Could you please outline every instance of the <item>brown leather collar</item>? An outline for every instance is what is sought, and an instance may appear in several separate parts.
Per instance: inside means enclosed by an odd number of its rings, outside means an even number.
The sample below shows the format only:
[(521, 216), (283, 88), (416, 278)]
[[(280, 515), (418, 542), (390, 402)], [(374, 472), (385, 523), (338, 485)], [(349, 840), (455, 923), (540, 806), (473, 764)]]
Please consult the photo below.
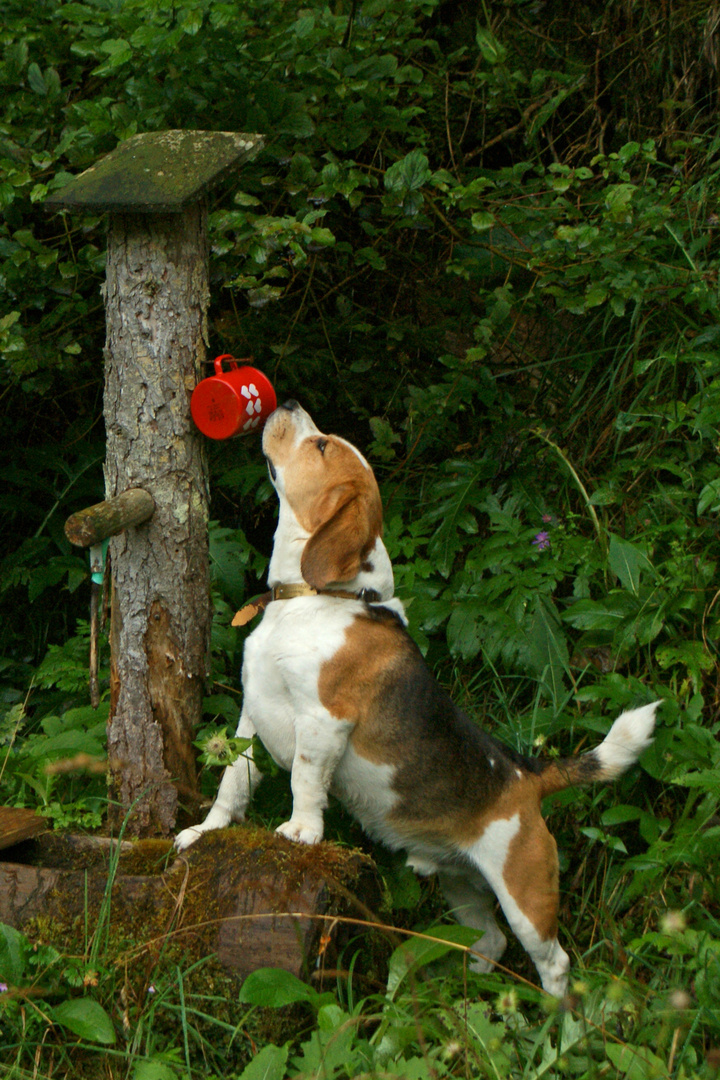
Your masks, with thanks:
[(321, 595), (344, 599), (360, 600), (366, 603), (375, 603), (381, 599), (380, 594), (372, 589), (363, 589), (356, 592), (336, 589), (317, 589), (304, 582), (275, 585), (270, 591), (263, 594), (237, 612), (232, 621), (231, 626), (243, 626), (274, 601), (292, 599), (297, 597)]

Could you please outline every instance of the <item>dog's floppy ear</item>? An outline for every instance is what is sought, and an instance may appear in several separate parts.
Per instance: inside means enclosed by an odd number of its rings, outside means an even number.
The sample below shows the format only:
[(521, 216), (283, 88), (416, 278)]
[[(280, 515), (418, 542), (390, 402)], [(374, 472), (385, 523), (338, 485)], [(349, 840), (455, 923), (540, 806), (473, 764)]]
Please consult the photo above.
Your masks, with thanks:
[(301, 572), (305, 581), (315, 588), (321, 589), (332, 583), (352, 580), (360, 572), (363, 562), (382, 532), (382, 507), (377, 486), (373, 483), (372, 487), (352, 488), (343, 492), (341, 500), (327, 520), (317, 528), (306, 543), (301, 560)]

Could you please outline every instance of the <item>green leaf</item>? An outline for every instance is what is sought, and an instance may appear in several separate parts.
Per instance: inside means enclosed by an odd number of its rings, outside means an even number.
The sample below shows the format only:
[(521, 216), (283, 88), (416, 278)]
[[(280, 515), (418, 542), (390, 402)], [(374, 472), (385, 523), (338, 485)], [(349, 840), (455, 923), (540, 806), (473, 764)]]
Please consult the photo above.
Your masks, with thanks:
[(551, 600), (540, 593), (535, 599), (535, 609), (529, 633), (529, 653), (531, 662), (542, 679), (553, 701), (557, 706), (565, 696), (564, 674), (569, 673), (569, 655), (566, 640), (557, 613)]
[(487, 637), (486, 628), (483, 624), (486, 604), (480, 600), (469, 600), (455, 605), (448, 621), (447, 634), (448, 645), (453, 656), (460, 656), (464, 659), (472, 659), (477, 655), (482, 645), (487, 645)]
[(489, 30), (479, 27), (476, 29), (476, 41), (481, 53), (483, 57), (489, 64), (494, 65), (505, 62), (506, 56), (506, 50)]
[(133, 1073), (133, 1080), (177, 1080), (178, 1074), (176, 1070), (170, 1065), (162, 1061), (150, 1059), (138, 1061), (135, 1066)]
[(585, 302), (585, 309), (589, 309), (601, 305), (606, 299), (608, 294), (608, 290), (605, 286), (598, 283), (594, 283), (589, 286), (586, 292), (584, 300)]
[(594, 841), (598, 841), (611, 850), (627, 854), (627, 850), (622, 840), (606, 833), (602, 830), (596, 827), (585, 827), (580, 829), (581, 833)]
[(382, 867), (382, 874), (387, 896), (387, 901), (393, 910), (416, 909), (421, 899), (421, 888), (418, 878), (412, 870), (403, 860), (388, 868)]
[(323, 227), (316, 227), (312, 229), (310, 239), (312, 243), (322, 246), (333, 246), (336, 242), (336, 238), (330, 229)]
[(350, 1018), (335, 1002), (321, 1008), (318, 1013), (317, 1025), (309, 1040), (302, 1044), (302, 1056), (293, 1060), (293, 1076), (326, 1078), (353, 1075), (357, 1075), (350, 1066), (356, 1025)]
[(260, 205), (260, 200), (254, 196), (242, 191), (236, 191), (233, 197), (233, 202), (238, 205), (243, 206), (255, 206)]
[(639, 819), (643, 815), (643, 810), (639, 807), (627, 805), (617, 805), (610, 808), (604, 812), (601, 818), (601, 824), (608, 826), (621, 824)]
[(246, 1067), (240, 1076), (240, 1080), (281, 1080), (285, 1075), (285, 1070), (288, 1054), (288, 1047), (278, 1047), (272, 1044), (268, 1044), (261, 1049)]
[(606, 1046), (607, 1057), (618, 1072), (620, 1077), (624, 1077), (628, 1080), (654, 1080), (668, 1076), (666, 1065), (662, 1060), (646, 1047), (634, 1047), (628, 1044), (620, 1045), (608, 1042)]
[(605, 194), (605, 201), (609, 217), (613, 220), (619, 222), (629, 222), (631, 218), (631, 204), (635, 193), (637, 189), (635, 185), (630, 183), (623, 183), (607, 187)]
[(108, 55), (109, 59), (97, 67), (93, 70), (92, 74), (108, 74), (132, 59), (133, 53), (132, 47), (128, 41), (119, 37), (118, 39), (109, 39), (101, 43), (100, 50)]
[(396, 57), (390, 53), (379, 57), (373, 57), (361, 64), (358, 69), (358, 75), (366, 79), (373, 80), (379, 80), (395, 74), (397, 70), (398, 65)]
[(305, 14), (298, 17), (295, 22), (293, 28), (295, 35), (299, 38), (307, 37), (311, 33), (315, 26), (315, 17), (311, 14)]
[(244, 1003), (267, 1007), (279, 1007), (299, 1002), (316, 1003), (319, 997), (318, 992), (291, 973), (282, 969), (272, 968), (261, 968), (248, 975), (240, 989), (239, 1000)]
[(615, 631), (636, 609), (635, 603), (631, 597), (616, 590), (603, 601), (595, 601), (588, 599), (582, 599), (573, 604), (563, 613), (562, 618), (576, 628), (582, 630), (608, 630)]
[(58, 13), (59, 17), (64, 20), (83, 23), (94, 21), (97, 17), (97, 13), (93, 8), (79, 3), (71, 2), (61, 7)]
[(405, 193), (422, 187), (432, 175), (426, 155), (417, 149), (412, 151), (399, 161), (389, 167), (384, 176), (384, 186), (388, 191), (396, 193)]
[(619, 579), (624, 587), (637, 596), (638, 593), (642, 571), (654, 573), (652, 565), (646, 555), (639, 547), (615, 534), (611, 534), (608, 555), (608, 562), (612, 571)]
[(388, 977), (386, 993), (389, 998), (394, 998), (400, 986), (410, 974), (414, 974), (424, 966), (455, 950), (454, 945), (472, 946), (477, 943), (481, 949), (481, 933), (478, 929), (465, 926), (433, 926), (425, 932), (427, 936), (410, 938), (396, 949), (390, 957), (388, 968)]
[(357, 265), (367, 264), (377, 270), (384, 270), (386, 267), (386, 260), (376, 252), (374, 248), (370, 247), (364, 247), (355, 252), (354, 260)]
[(55, 99), (60, 95), (61, 85), (59, 74), (55, 68), (50, 67), (45, 70), (44, 81), (48, 97)]
[(716, 478), (704, 486), (700, 493), (697, 506), (697, 515), (701, 516), (707, 513), (720, 513), (720, 478)]
[(195, 9), (190, 9), (183, 12), (180, 18), (179, 23), (184, 33), (192, 36), (196, 35), (202, 26), (203, 16), (202, 11)]
[(564, 89), (554, 96), (539, 109), (533, 119), (528, 132), (528, 138), (533, 138), (537, 133), (547, 122), (569, 95), (573, 93), (576, 88), (573, 87)]
[(720, 774), (717, 768), (713, 768), (692, 772), (688, 772), (672, 779), (672, 783), (681, 786), (700, 789), (714, 796), (715, 798), (720, 797)]
[(49, 1011), (53, 1021), (58, 1023), (83, 1039), (105, 1045), (113, 1045), (116, 1041), (116, 1034), (111, 1019), (103, 1007), (93, 999), (85, 997), (66, 1001)]
[(715, 666), (715, 659), (701, 641), (685, 640), (676, 645), (665, 645), (658, 648), (655, 654), (656, 660), (661, 668), (666, 669), (676, 664), (684, 664), (699, 682), (701, 672), (711, 672)]
[(495, 216), (493, 213), (484, 211), (479, 211), (472, 214), (471, 221), (471, 227), (477, 231), (484, 231), (492, 228), (495, 223)]
[(41, 96), (46, 96), (48, 91), (42, 73), (38, 64), (34, 62), (29, 65), (27, 73), (28, 78), (28, 82), (32, 90), (37, 94)]
[(216, 694), (204, 696), (202, 705), (204, 713), (220, 716), (228, 723), (237, 724), (239, 712), (238, 700), (229, 694)]
[(0, 923), (0, 982), (13, 986), (18, 986), (22, 984), (25, 970), (25, 961), (29, 946), (26, 938), (18, 931), (10, 926)]
[(18, 321), (20, 317), (20, 311), (11, 311), (0, 319), (0, 332), (6, 331)]

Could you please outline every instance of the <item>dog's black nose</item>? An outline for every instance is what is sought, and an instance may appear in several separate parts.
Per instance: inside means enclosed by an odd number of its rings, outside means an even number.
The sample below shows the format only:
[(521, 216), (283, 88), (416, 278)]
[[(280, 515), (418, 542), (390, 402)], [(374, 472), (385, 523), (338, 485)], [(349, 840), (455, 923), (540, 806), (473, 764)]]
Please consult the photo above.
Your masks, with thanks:
[(299, 408), (300, 408), (299, 403), (294, 399), (290, 399), (283, 403), (281, 407), (291, 412)]

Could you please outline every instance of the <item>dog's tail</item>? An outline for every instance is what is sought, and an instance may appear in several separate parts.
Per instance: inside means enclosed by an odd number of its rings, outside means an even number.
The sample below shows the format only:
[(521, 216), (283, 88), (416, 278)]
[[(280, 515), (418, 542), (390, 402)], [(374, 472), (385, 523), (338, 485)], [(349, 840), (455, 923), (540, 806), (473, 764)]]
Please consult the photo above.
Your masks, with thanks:
[(661, 702), (657, 701), (651, 704), (622, 713), (615, 721), (603, 742), (590, 752), (574, 757), (550, 762), (540, 775), (543, 797), (571, 786), (578, 786), (600, 781), (612, 781), (624, 773), (651, 743), (656, 709)]

